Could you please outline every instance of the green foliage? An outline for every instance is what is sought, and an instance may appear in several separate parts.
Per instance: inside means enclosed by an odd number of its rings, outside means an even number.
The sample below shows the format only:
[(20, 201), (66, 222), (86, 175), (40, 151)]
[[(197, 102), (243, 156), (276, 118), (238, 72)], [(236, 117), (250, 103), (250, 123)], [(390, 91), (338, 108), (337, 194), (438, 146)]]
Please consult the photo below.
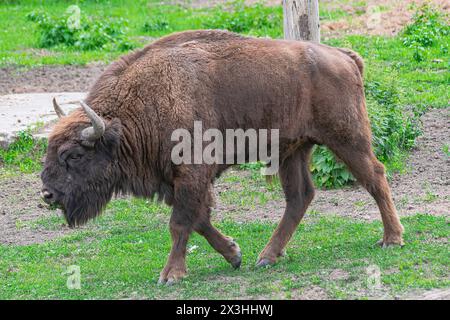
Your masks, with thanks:
[(424, 110), (417, 107), (407, 110), (399, 105), (399, 96), (393, 83), (387, 86), (378, 82), (368, 82), (366, 85), (367, 103), (368, 111), (371, 123), (373, 138), (373, 145), (376, 154), (379, 160), (386, 164), (392, 163), (394, 164), (397, 159), (402, 156), (403, 152), (410, 149), (414, 146), (415, 140), (421, 133), (421, 128), (419, 118)]
[(34, 139), (29, 129), (28, 131), (19, 132), (16, 141), (10, 144), (6, 150), (0, 148), (0, 164), (4, 165), (7, 167), (16, 167), (22, 172), (28, 173), (36, 171), (41, 168), (41, 161), (45, 153), (47, 146), (47, 141), (43, 139), (37, 140)]
[[(403, 45), (413, 49), (413, 59), (419, 62), (424, 60), (427, 58), (428, 52), (427, 48), (435, 46), (439, 43), (441, 38), (450, 35), (450, 25), (445, 21), (445, 17), (443, 14), (428, 3), (426, 3), (419, 7), (413, 17), (413, 22), (406, 27), (403, 32)], [(441, 50), (446, 53), (448, 52), (448, 43), (444, 42), (441, 46)]]
[(59, 46), (72, 47), (76, 49), (84, 51), (91, 50), (118, 50), (123, 51), (132, 49), (135, 46), (126, 38), (125, 34), (127, 21), (121, 18), (115, 19), (100, 19), (94, 20), (93, 18), (81, 16), (79, 24), (70, 22), (70, 17), (66, 14), (60, 17), (53, 17), (44, 12), (33, 11), (26, 16), (28, 21), (36, 23), (38, 28), (39, 36), (39, 47), (48, 48)]
[(264, 163), (260, 162), (251, 162), (253, 163), (248, 163), (240, 164), (239, 167), (240, 169), (245, 170), (259, 171), (261, 168), (265, 167)]
[(445, 144), (442, 148), (442, 150), (444, 154), (446, 157), (450, 157), (450, 148), (448, 144)]
[(310, 169), (313, 175), (313, 179), (316, 186), (320, 187), (329, 188), (341, 187), (355, 180), (351, 173), (347, 169), (344, 163), (337, 161), (334, 155), (327, 147), (323, 146), (316, 146), (312, 156), (312, 160), (310, 165)]
[(219, 29), (224, 29), (235, 32), (263, 35), (271, 33), (275, 29), (281, 30), (282, 20), (282, 14), (281, 7), (269, 7), (265, 6), (260, 2), (247, 6), (243, 0), (238, 0), (230, 3), (227, 7), (217, 6), (206, 19), (203, 24), (204, 28)]

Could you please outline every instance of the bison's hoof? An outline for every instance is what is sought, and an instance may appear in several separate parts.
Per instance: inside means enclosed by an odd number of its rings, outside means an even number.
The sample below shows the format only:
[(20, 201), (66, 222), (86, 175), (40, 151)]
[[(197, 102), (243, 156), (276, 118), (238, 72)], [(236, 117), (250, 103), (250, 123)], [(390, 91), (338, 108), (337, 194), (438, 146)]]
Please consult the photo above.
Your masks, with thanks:
[(257, 263), (256, 266), (257, 267), (268, 267), (275, 264), (276, 261), (266, 258), (260, 258)]
[(166, 270), (166, 267), (161, 273), (160, 277), (158, 281), (158, 285), (172, 285), (178, 282), (183, 278), (186, 276), (186, 271), (182, 270), (172, 269)]
[(389, 240), (387, 241), (383, 239), (382, 239), (377, 242), (377, 245), (384, 249), (391, 247), (400, 246), (398, 247), (403, 247), (404, 245), (404, 244), (403, 240), (399, 239), (401, 240), (389, 241)]
[(229, 255), (225, 255), (226, 260), (232, 265), (234, 269), (236, 269), (240, 268), (242, 260), (242, 254), (239, 245), (232, 239), (230, 239), (229, 242), (229, 248), (232, 250), (230, 250), (232, 253), (231, 258)]
[(242, 260), (242, 255), (240, 249), (235, 256), (231, 258), (229, 262), (232, 266), (235, 270), (236, 269), (240, 268)]

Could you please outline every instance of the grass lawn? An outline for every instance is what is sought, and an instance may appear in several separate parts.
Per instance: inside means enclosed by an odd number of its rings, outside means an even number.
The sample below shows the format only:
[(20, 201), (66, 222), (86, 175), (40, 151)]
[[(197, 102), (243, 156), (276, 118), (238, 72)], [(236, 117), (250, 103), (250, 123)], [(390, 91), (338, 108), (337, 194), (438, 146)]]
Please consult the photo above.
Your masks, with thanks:
[[(302, 223), (287, 249), (287, 254), (276, 266), (265, 269), (258, 269), (254, 267), (257, 256), (269, 238), (275, 226), (269, 223), (221, 221), (218, 226), (223, 232), (234, 237), (240, 245), (243, 253), (243, 264), (240, 270), (233, 270), (218, 253), (213, 250), (203, 238), (195, 234), (189, 242), (188, 266), (189, 274), (185, 280), (171, 287), (157, 286), (157, 280), (170, 248), (170, 237), (167, 226), (168, 208), (141, 200), (117, 200), (110, 204), (107, 213), (87, 226), (66, 236), (46, 243), (23, 246), (0, 246), (0, 299), (41, 299), (60, 298), (64, 299), (147, 298), (153, 299), (200, 298), (214, 299), (229, 298), (298, 298), (313, 288), (320, 288), (328, 298), (349, 298), (392, 297), (419, 289), (442, 288), (450, 285), (448, 277), (450, 265), (447, 240), (449, 225), (445, 218), (425, 215), (418, 215), (402, 219), (406, 229), (405, 247), (382, 249), (373, 244), (382, 236), (382, 225), (378, 222), (367, 223), (336, 217), (326, 217), (312, 213), (306, 222)], [(81, 289), (68, 289), (66, 283), (68, 278), (67, 271), (70, 265), (80, 266), (81, 275)], [(62, 218), (56, 217), (34, 221), (29, 227), (49, 229), (58, 228), (63, 223)], [(380, 271), (380, 287), (371, 287), (373, 275)]]

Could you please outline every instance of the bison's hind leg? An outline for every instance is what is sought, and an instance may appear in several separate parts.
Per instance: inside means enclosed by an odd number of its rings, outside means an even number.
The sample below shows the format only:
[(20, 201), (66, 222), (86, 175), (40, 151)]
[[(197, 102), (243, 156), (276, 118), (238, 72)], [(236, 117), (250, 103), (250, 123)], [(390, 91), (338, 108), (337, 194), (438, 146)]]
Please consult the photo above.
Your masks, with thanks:
[[(383, 239), (378, 243), (384, 247), (392, 245), (403, 245), (403, 227), (401, 224), (393, 202), (390, 189), (385, 173), (384, 165), (376, 158), (372, 150), (370, 139), (370, 135), (357, 133), (349, 133), (344, 137), (335, 137), (329, 140), (326, 144), (341, 160), (343, 160), (351, 172), (362, 186), (370, 193), (375, 200), (379, 208), (384, 226), (384, 234)], [(347, 142), (350, 137), (351, 143)]]

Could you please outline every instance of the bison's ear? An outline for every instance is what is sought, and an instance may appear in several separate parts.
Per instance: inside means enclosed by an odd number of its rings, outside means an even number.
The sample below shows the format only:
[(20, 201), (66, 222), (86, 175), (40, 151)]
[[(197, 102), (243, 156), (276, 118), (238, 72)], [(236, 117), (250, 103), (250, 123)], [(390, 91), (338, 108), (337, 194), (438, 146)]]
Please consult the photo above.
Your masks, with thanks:
[(122, 126), (120, 120), (116, 118), (112, 120), (106, 125), (106, 127), (105, 132), (102, 138), (102, 144), (108, 152), (112, 153), (116, 152), (120, 144), (122, 130)]

